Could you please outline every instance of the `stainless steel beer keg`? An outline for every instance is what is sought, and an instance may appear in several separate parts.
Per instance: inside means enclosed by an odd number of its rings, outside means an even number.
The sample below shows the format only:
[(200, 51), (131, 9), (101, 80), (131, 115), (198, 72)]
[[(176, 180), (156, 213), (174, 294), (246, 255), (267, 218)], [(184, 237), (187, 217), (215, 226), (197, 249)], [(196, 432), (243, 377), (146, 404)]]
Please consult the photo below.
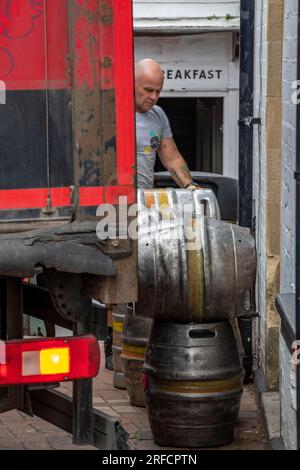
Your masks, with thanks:
[(144, 367), (146, 388), (145, 392), (148, 415), (154, 439), (157, 444), (163, 446), (188, 447), (209, 447), (229, 444), (233, 439), (234, 430), (239, 410), (242, 390), (243, 371), (240, 362), (239, 354), (231, 324), (227, 321), (207, 324), (190, 324), (186, 325), (160, 321), (154, 321), (149, 341)]

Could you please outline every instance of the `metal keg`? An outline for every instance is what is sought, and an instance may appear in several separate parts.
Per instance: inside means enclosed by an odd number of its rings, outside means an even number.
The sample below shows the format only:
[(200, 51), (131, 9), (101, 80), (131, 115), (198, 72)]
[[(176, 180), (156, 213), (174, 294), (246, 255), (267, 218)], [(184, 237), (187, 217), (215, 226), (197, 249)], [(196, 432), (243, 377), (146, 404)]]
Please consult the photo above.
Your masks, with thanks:
[(144, 363), (146, 350), (150, 333), (152, 322), (152, 320), (138, 316), (132, 313), (127, 312), (124, 322), (122, 350), (121, 357), (123, 373), (125, 378), (126, 386), (130, 401), (133, 406), (145, 407), (145, 403), (144, 392), (142, 382), (142, 371)]
[(210, 217), (220, 219), (220, 211), (218, 202), (214, 192), (210, 189), (198, 187), (196, 191), (191, 191), (184, 189), (177, 188), (177, 189), (170, 188), (164, 189), (138, 189), (137, 202), (138, 200), (138, 210), (140, 211), (151, 208), (155, 211), (159, 212), (161, 216), (165, 216), (169, 213), (168, 209), (179, 216), (180, 215), (188, 217), (193, 213)]
[(186, 447), (210, 447), (228, 444), (233, 440), (234, 430), (239, 410), (242, 391), (243, 372), (232, 327), (229, 321), (206, 324), (189, 324), (185, 325), (154, 320), (150, 337), (144, 366), (145, 380), (145, 394), (148, 414), (154, 440), (156, 444), (163, 446)]
[(136, 306), (137, 314), (151, 318), (185, 323), (189, 322), (204, 323), (219, 320), (231, 319), (237, 316), (252, 316), (255, 312), (255, 285), (256, 261), (255, 242), (249, 229), (195, 213), (188, 218), (182, 219), (173, 214), (169, 217), (162, 216), (159, 210), (144, 209), (139, 212), (138, 267), (139, 289), (139, 300)]
[(113, 383), (114, 387), (121, 389), (126, 389), (126, 385), (125, 380), (122, 369), (121, 355), (122, 349), (122, 342), (123, 326), (124, 320), (127, 310), (127, 304), (119, 304), (113, 306), (113, 342), (112, 346), (113, 360), (113, 366), (114, 370)]

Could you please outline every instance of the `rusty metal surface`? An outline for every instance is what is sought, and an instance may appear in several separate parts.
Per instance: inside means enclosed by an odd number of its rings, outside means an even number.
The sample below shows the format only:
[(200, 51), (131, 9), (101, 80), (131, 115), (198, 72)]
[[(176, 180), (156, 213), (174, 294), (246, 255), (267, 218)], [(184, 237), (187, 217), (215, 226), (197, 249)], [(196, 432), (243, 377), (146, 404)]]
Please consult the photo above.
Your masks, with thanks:
[[(87, 213), (93, 216), (89, 211), (96, 211), (95, 201), (116, 200), (115, 192), (132, 190), (130, 195), (134, 197), (133, 179), (129, 177), (127, 166), (135, 153), (130, 145), (130, 151), (126, 153), (123, 148), (129, 149), (119, 144), (118, 173), (117, 173), (116, 140), (117, 136), (116, 123), (116, 89), (127, 104), (122, 113), (119, 113), (118, 142), (130, 142), (134, 140), (132, 83), (128, 82), (133, 76), (133, 67), (131, 43), (131, 6), (119, 3), (115, 4), (110, 0), (92, 0), (87, 2), (69, 0), (64, 11), (68, 16), (64, 36), (69, 45), (62, 61), (67, 76), (68, 88), (66, 106), (72, 115), (72, 145), (74, 184), (71, 205), (74, 210), (73, 219), (83, 219)], [(0, 273), (19, 276), (31, 276), (40, 271), (44, 266), (66, 272), (114, 275), (115, 269), (111, 259), (129, 258), (123, 262), (118, 262), (120, 289), (114, 282), (108, 284), (106, 279), (90, 278), (89, 284), (97, 291), (98, 283), (103, 281), (104, 297), (118, 304), (118, 300), (133, 301), (136, 297), (136, 256), (130, 259), (131, 253), (130, 243), (123, 240), (117, 250), (114, 246), (110, 251), (107, 243), (93, 240), (93, 233), (83, 234), (84, 230), (79, 227), (67, 234), (59, 233), (52, 240), (48, 232), (54, 224), (61, 224), (54, 214), (46, 223), (40, 218), (34, 227), (30, 221), (19, 221), (6, 222), (0, 228), (1, 233), (14, 234), (12, 239), (1, 238)], [(17, 232), (26, 232), (32, 229), (42, 229), (45, 223), (45, 234), (32, 234), (38, 238), (15, 236)], [(120, 78), (129, 63), (130, 67), (120, 88)], [(126, 50), (127, 59), (123, 61), (122, 50), (123, 45)], [(80, 193), (84, 203), (84, 208), (80, 208)], [(113, 188), (110, 195), (103, 187)], [(131, 285), (129, 290), (126, 281), (126, 275)], [(126, 90), (120, 90), (124, 83), (126, 83)], [(132, 133), (122, 131), (123, 126)], [(123, 24), (123, 29), (117, 26)]]
[(43, 230), (39, 230), (10, 235), (0, 235), (0, 274), (21, 277), (30, 277), (42, 271), (43, 267), (50, 268), (54, 268), (60, 271), (72, 273), (85, 273), (113, 276), (116, 272), (111, 258), (103, 254), (99, 245), (99, 241), (96, 236), (96, 222), (84, 223), (71, 223), (58, 227), (53, 227)]
[(109, 90), (101, 91), (97, 88), (93, 90), (87, 89), (86, 90), (78, 89), (73, 92), (74, 134), (75, 141), (74, 148), (74, 157), (75, 187), (84, 186), (112, 186), (117, 185), (116, 162), (116, 148), (115, 109), (114, 95), (113, 91)]
[[(97, 8), (83, 6), (78, 2), (69, 2), (69, 23), (70, 37), (73, 61), (73, 70), (74, 82), (72, 98), (73, 132), (73, 142), (76, 216), (80, 218), (79, 197), (78, 191), (80, 186), (108, 186), (117, 184), (116, 163), (116, 129), (115, 106), (115, 93), (113, 88), (105, 86), (100, 80), (108, 69), (112, 70), (113, 64), (111, 58), (102, 55), (106, 47), (103, 29), (112, 18), (107, 4), (99, 2)], [(108, 39), (112, 41), (112, 36)]]
[(53, 304), (58, 314), (68, 321), (77, 322), (87, 318), (91, 320), (92, 312), (91, 299), (83, 297), (82, 288), (82, 275), (78, 274), (59, 272), (53, 269), (45, 269), (44, 273), (46, 281)]
[(53, 227), (62, 225), (68, 222), (70, 220), (67, 218), (55, 218), (47, 219), (39, 218), (41, 219), (15, 220), (6, 220), (5, 222), (1, 222), (0, 227), (0, 234), (18, 233), (23, 232), (34, 230), (39, 230), (43, 229), (47, 227)]
[(100, 125), (100, 155), (97, 157), (100, 158), (102, 170), (102, 184), (105, 186), (113, 186), (118, 184), (117, 172), (116, 149), (116, 131), (115, 100), (115, 94), (114, 90), (106, 90), (100, 92), (100, 104), (101, 108)]
[(131, 239), (130, 244), (132, 252), (131, 256), (124, 259), (118, 259), (114, 260), (114, 265), (116, 269), (116, 276), (111, 278), (98, 276), (96, 279), (95, 276), (84, 275), (84, 293), (100, 301), (105, 304), (122, 304), (130, 302), (135, 302), (137, 298), (137, 242)]

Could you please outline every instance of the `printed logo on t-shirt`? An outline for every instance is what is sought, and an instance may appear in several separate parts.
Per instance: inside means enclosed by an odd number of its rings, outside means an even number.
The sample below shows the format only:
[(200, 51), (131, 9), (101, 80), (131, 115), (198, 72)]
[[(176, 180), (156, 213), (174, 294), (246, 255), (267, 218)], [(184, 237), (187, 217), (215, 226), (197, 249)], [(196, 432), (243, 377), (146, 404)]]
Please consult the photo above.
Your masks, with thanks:
[(155, 131), (151, 131), (150, 134), (150, 145), (151, 149), (156, 151), (159, 147), (160, 143), (160, 135), (155, 133)]

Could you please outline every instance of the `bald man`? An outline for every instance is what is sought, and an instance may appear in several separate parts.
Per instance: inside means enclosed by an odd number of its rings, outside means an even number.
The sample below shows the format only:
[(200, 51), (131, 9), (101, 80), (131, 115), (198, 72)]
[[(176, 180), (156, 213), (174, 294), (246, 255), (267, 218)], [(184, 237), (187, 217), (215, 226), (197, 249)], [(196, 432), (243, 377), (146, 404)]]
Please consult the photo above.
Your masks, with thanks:
[(162, 108), (156, 105), (162, 89), (164, 80), (163, 70), (157, 62), (151, 59), (143, 59), (136, 64), (135, 71), (135, 91), (136, 125), (137, 161), (137, 183), (138, 187), (147, 188), (153, 188), (154, 170), (155, 161), (157, 152), (163, 165), (170, 173), (176, 183), (179, 187), (192, 190), (196, 189), (197, 184), (193, 182), (187, 165), (184, 159), (178, 150), (174, 141), (168, 118)]

